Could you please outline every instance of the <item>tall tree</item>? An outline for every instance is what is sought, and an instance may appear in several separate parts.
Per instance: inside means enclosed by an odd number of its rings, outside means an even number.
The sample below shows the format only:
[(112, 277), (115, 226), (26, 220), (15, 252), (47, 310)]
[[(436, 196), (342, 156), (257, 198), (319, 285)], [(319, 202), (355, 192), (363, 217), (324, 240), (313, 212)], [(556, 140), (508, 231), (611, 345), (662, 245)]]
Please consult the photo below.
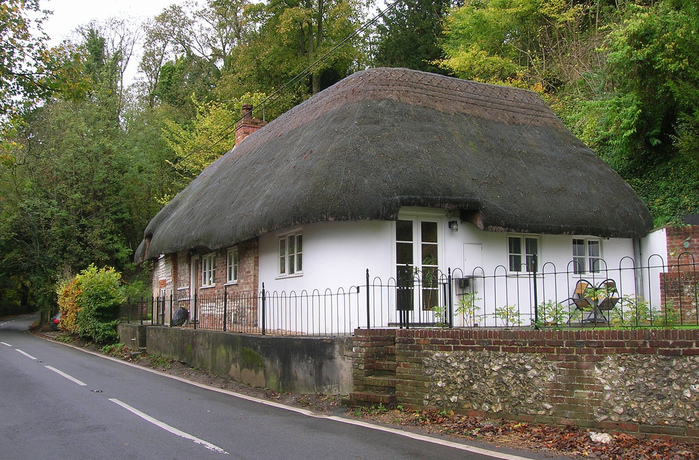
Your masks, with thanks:
[(541, 88), (548, 92), (553, 92), (565, 85), (576, 83), (594, 73), (603, 66), (603, 57), (596, 51), (606, 36), (606, 26), (619, 20), (617, 3), (606, 0), (577, 0), (570, 2), (559, 0), (483, 0), (476, 2), (469, 2), (453, 11), (447, 19), (443, 43), (445, 56), (440, 65), (462, 78), (498, 83)]
[[(49, 90), (50, 74), (46, 66), (49, 61), (45, 35), (41, 31), (41, 23), (45, 18), (39, 8), (39, 0), (5, 0), (0, 3), (0, 121), (5, 122), (16, 114), (23, 104), (34, 102), (34, 99), (43, 95)], [(38, 35), (32, 35), (32, 28), (38, 28)]]
[(630, 9), (627, 19), (613, 30), (603, 49), (606, 53), (609, 96), (605, 101), (605, 117), (600, 119), (606, 147), (603, 151), (608, 159), (626, 179), (631, 181), (650, 205), (657, 224), (680, 219), (685, 214), (699, 212), (699, 148), (695, 142), (699, 135), (699, 6), (692, 0), (666, 0), (649, 6), (640, 6)]
[[(354, 35), (361, 19), (361, 6), (354, 0), (271, 0), (267, 2), (251, 6), (246, 11), (249, 23), (252, 24), (244, 38), (244, 42), (236, 51), (234, 70), (228, 77), (238, 86), (238, 95), (252, 91), (271, 93), (310, 68), (310, 77), (300, 80), (297, 89), (301, 98), (308, 93), (313, 94), (330, 85), (352, 72), (355, 65), (364, 59), (360, 50), (361, 38)], [(325, 54), (350, 36), (355, 38), (347, 41), (330, 55)], [(229, 88), (235, 86), (229, 82)]]
[(231, 68), (232, 51), (240, 42), (244, 27), (243, 10), (248, 0), (210, 0), (200, 9), (189, 9), (173, 4), (146, 25), (146, 37), (144, 54), (139, 67), (146, 75), (145, 90), (149, 106), (154, 107), (159, 101), (178, 107), (186, 107), (191, 117), (197, 110), (189, 104), (193, 93), (198, 100), (210, 99), (212, 90), (220, 77), (222, 70)]
[(455, 3), (454, 0), (396, 0), (387, 10), (377, 28), (375, 49), (373, 58), (376, 66), (401, 67), (437, 73), (449, 73), (448, 69), (440, 68), (436, 62), (444, 57), (442, 49), (439, 43), (443, 30), (443, 23), (451, 6)]
[(2, 162), (0, 213), (6, 230), (0, 238), (0, 248), (10, 250), (2, 253), (1, 277), (13, 270), (24, 275), (20, 286), (28, 286), (36, 303), (47, 313), (55, 302), (54, 284), (59, 278), (70, 275), (92, 263), (125, 268), (130, 262), (130, 249), (125, 235), (130, 223), (129, 207), (124, 199), (124, 181), (131, 165), (123, 153), (125, 131), (121, 127), (122, 99), (120, 92), (120, 61), (123, 50), (110, 51), (107, 39), (91, 28), (84, 33), (84, 42), (77, 45), (75, 51), (65, 55), (77, 59), (65, 64), (71, 71), (87, 77), (78, 81), (81, 91), (59, 91), (29, 112), (24, 113), (24, 122), (17, 130), (10, 148), (11, 161)]

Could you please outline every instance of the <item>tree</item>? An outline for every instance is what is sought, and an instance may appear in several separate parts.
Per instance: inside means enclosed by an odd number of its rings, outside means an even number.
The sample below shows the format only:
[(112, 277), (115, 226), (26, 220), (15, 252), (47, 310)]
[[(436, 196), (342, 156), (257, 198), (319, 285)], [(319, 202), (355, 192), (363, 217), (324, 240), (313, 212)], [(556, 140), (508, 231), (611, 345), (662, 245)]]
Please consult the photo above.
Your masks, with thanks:
[(235, 140), (234, 132), (235, 122), (241, 113), (239, 108), (237, 113), (220, 103), (212, 102), (201, 104), (194, 102), (197, 109), (197, 115), (191, 128), (186, 127), (171, 121), (166, 121), (164, 133), (168, 144), (175, 154), (173, 159), (168, 161), (179, 178), (180, 185), (176, 191), (184, 187), (192, 180), (207, 166), (233, 147)]
[(130, 167), (123, 153), (125, 131), (121, 127), (122, 100), (119, 81), (121, 52), (110, 52), (107, 40), (94, 29), (86, 29), (84, 43), (76, 45), (75, 52), (67, 54), (77, 59), (66, 63), (67, 67), (87, 77), (79, 82), (84, 91), (59, 91), (32, 110), (25, 112), (8, 149), (8, 160), (2, 163), (0, 212), (5, 232), (0, 237), (0, 248), (8, 250), (2, 253), (1, 276), (6, 276), (14, 271), (23, 275), (17, 283), (17, 290), (27, 285), (35, 303), (45, 314), (55, 307), (55, 290), (51, 288), (58, 279), (71, 275), (92, 263), (124, 267), (130, 264), (131, 248), (125, 237), (125, 229), (129, 227), (129, 207), (123, 198), (124, 180)]
[[(39, 0), (4, 0), (0, 5), (0, 121), (7, 122), (9, 118), (17, 115), (17, 111), (24, 105), (33, 103), (35, 99), (45, 94), (49, 89), (48, 78), (51, 74), (46, 66), (47, 55), (46, 36), (41, 33), (41, 23), (46, 17), (40, 15)], [(32, 27), (38, 28), (39, 36), (32, 35)], [(38, 19), (34, 20), (30, 17), (39, 15)]]
[[(267, 3), (253, 5), (246, 9), (247, 20), (250, 25), (235, 53), (233, 67), (235, 71), (226, 76), (228, 88), (234, 91), (233, 97), (237, 97), (246, 92), (257, 92), (272, 93), (308, 69), (311, 76), (299, 79), (296, 88), (298, 99), (317, 92), (349, 74), (357, 63), (364, 59), (359, 48), (361, 37), (354, 35), (360, 20), (360, 6), (353, 0), (272, 0)], [(349, 37), (354, 37), (327, 57), (326, 53)], [(318, 60), (325, 55), (325, 61)]]
[(146, 25), (146, 40), (144, 54), (139, 67), (146, 75), (145, 90), (150, 108), (160, 102), (187, 109), (189, 116), (193, 116), (195, 111), (189, 104), (193, 93), (198, 100), (211, 99), (211, 92), (219, 78), (223, 69), (230, 69), (233, 49), (240, 42), (244, 27), (243, 10), (248, 0), (209, 0), (203, 8), (190, 10), (173, 4)]
[[(447, 18), (443, 44), (445, 58), (439, 64), (461, 78), (536, 88), (552, 93), (567, 85), (577, 84), (598, 70), (603, 64), (603, 57), (596, 52), (606, 33), (605, 26), (616, 21), (618, 8), (615, 3), (604, 0), (579, 0), (568, 2), (561, 0), (484, 0), (476, 2), (469, 2), (453, 11)], [(594, 79), (588, 84), (596, 85)]]
[(444, 57), (442, 49), (439, 43), (443, 30), (443, 23), (454, 0), (397, 0), (382, 16), (382, 21), (377, 27), (377, 41), (373, 59), (377, 66), (402, 67), (436, 73), (450, 73), (447, 69), (438, 66), (437, 62)]
[(627, 180), (631, 181), (650, 205), (657, 224), (681, 219), (682, 215), (699, 211), (699, 150), (695, 141), (699, 135), (699, 53), (699, 10), (695, 2), (687, 0), (666, 0), (649, 6), (632, 8), (627, 19), (613, 30), (603, 48), (607, 55), (609, 96), (605, 101), (606, 115), (601, 121), (602, 133), (609, 146), (604, 152), (607, 158)]

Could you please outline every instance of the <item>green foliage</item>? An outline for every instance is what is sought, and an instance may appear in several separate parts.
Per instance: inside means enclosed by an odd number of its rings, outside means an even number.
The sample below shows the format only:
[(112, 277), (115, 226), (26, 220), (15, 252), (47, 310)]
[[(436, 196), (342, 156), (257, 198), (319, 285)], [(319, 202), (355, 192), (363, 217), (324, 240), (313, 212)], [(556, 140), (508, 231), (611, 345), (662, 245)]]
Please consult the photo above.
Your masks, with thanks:
[(61, 329), (89, 338), (100, 344), (110, 344), (117, 340), (116, 326), (119, 322), (119, 309), (125, 300), (121, 283), (121, 275), (111, 268), (98, 269), (95, 265), (91, 265), (69, 281), (62, 283), (58, 286), (59, 306), (61, 313)]
[(79, 334), (79, 328), (77, 322), (78, 313), (80, 309), (79, 300), (82, 290), (77, 278), (73, 278), (60, 283), (57, 288), (58, 304), (61, 315), (61, 320), (59, 324), (59, 328), (70, 333), (75, 334)]
[(501, 322), (502, 326), (507, 327), (516, 326), (520, 325), (522, 321), (520, 313), (516, 305), (509, 305), (501, 307), (495, 307), (495, 317)]
[(443, 328), (448, 327), (448, 318), (447, 316), (448, 312), (446, 306), (434, 306), (431, 310), (435, 313), (436, 327), (441, 327)]
[(596, 50), (605, 23), (612, 21), (614, 8), (601, 1), (581, 2), (567, 2), (560, 0), (484, 0), (475, 2), (466, 2), (447, 17), (443, 45), (445, 57), (439, 64), (462, 78), (527, 87), (540, 90), (555, 91), (562, 86), (580, 80), (584, 74), (600, 65)]
[(478, 313), (481, 308), (475, 303), (482, 298), (477, 297), (477, 293), (468, 292), (459, 298), (458, 306), (454, 313), (463, 316), (464, 326), (478, 326), (480, 317)]
[(549, 300), (538, 306), (539, 325), (548, 326), (559, 326), (565, 324), (568, 320), (568, 309), (560, 303), (555, 302), (551, 300)]
[[(315, 62), (335, 46), (352, 35), (358, 27), (359, 21), (360, 4), (354, 0), (298, 0), (288, 1), (273, 0), (252, 5), (245, 10), (245, 20), (251, 24), (250, 29), (234, 52), (230, 64), (237, 71), (229, 76), (228, 86), (232, 89), (234, 85), (238, 88), (234, 94), (250, 91), (269, 93), (294, 79), (298, 84), (292, 90), (297, 98), (296, 103), (349, 75), (364, 58), (359, 48), (362, 36), (355, 36), (321, 62)], [(295, 78), (302, 72), (314, 63), (310, 76), (300, 79)]]
[(610, 311), (610, 324), (617, 327), (674, 327), (680, 323), (680, 313), (679, 309), (675, 308), (672, 302), (669, 302), (660, 309), (653, 309), (648, 301), (640, 297), (629, 295), (625, 295), (621, 299), (617, 308)]
[(566, 125), (626, 179), (648, 205), (656, 226), (681, 221), (682, 216), (699, 212), (699, 143), (699, 33), (699, 9), (693, 0), (674, 0), (626, 2), (541, 0), (483, 0), (466, 3), (452, 11), (446, 19), (442, 45), (445, 56), (440, 65), (462, 78), (529, 88), (542, 93)]
[(99, 350), (104, 354), (109, 356), (120, 357), (127, 353), (129, 351), (125, 344), (121, 343), (114, 343), (116, 344), (105, 345)]
[(46, 38), (41, 32), (41, 24), (45, 19), (45, 14), (40, 10), (39, 0), (4, 0), (0, 6), (0, 133), (6, 130), (5, 124), (16, 118), (25, 108), (33, 106), (38, 98), (50, 94), (51, 60), (46, 44)]
[(699, 149), (694, 141), (697, 137), (697, 114), (699, 110), (699, 51), (699, 12), (695, 2), (670, 0), (656, 3), (651, 6), (631, 8), (624, 22), (614, 27), (602, 49), (607, 57), (607, 79), (612, 90), (611, 97), (607, 99), (605, 116), (600, 119), (606, 159), (632, 184), (651, 209), (656, 225), (679, 221), (684, 215), (699, 211), (699, 192), (697, 174), (699, 170)]
[(438, 42), (443, 30), (443, 22), (452, 4), (452, 0), (403, 0), (394, 2), (382, 18), (382, 22), (377, 27), (377, 41), (373, 58), (374, 62), (377, 66), (400, 67), (438, 73), (448, 73), (448, 71), (437, 66), (435, 62), (443, 58), (443, 52)]
[(183, 185), (187, 184), (194, 178), (207, 166), (233, 147), (236, 138), (231, 135), (240, 112), (235, 113), (224, 104), (212, 102), (201, 104), (193, 101), (198, 113), (191, 129), (171, 121), (165, 121), (164, 135), (168, 144), (175, 154), (174, 158), (168, 162), (180, 177), (184, 179)]

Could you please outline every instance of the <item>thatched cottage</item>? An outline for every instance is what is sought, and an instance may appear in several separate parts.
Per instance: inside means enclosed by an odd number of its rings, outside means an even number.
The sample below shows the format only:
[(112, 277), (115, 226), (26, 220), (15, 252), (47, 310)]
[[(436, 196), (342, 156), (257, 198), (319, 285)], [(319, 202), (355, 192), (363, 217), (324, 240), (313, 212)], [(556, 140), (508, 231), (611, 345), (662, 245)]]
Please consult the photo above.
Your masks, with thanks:
[(358, 72), (318, 94), (261, 128), (207, 168), (150, 221), (135, 260), (157, 260), (153, 293), (188, 295), (219, 290), (260, 291), (263, 282), (268, 290), (301, 292), (361, 284), (366, 269), (385, 280), (398, 275), (403, 267), (469, 273), (476, 267), (518, 274), (532, 269), (532, 256), (564, 268), (575, 264), (574, 273), (594, 270), (599, 259), (612, 266), (624, 258), (637, 258), (641, 240), (653, 226), (647, 208), (627, 183), (567, 129), (536, 93), (521, 89), (484, 84), (404, 69), (380, 68)]

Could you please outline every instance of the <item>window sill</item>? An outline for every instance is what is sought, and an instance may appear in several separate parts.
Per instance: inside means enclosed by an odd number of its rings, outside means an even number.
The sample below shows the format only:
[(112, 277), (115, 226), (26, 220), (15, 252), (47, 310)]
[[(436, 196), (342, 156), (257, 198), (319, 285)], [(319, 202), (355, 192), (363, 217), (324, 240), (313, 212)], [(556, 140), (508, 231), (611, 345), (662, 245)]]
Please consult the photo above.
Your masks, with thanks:
[(294, 273), (296, 274), (286, 275), (279, 275), (275, 278), (278, 280), (293, 278), (299, 278), (303, 276), (303, 273)]

